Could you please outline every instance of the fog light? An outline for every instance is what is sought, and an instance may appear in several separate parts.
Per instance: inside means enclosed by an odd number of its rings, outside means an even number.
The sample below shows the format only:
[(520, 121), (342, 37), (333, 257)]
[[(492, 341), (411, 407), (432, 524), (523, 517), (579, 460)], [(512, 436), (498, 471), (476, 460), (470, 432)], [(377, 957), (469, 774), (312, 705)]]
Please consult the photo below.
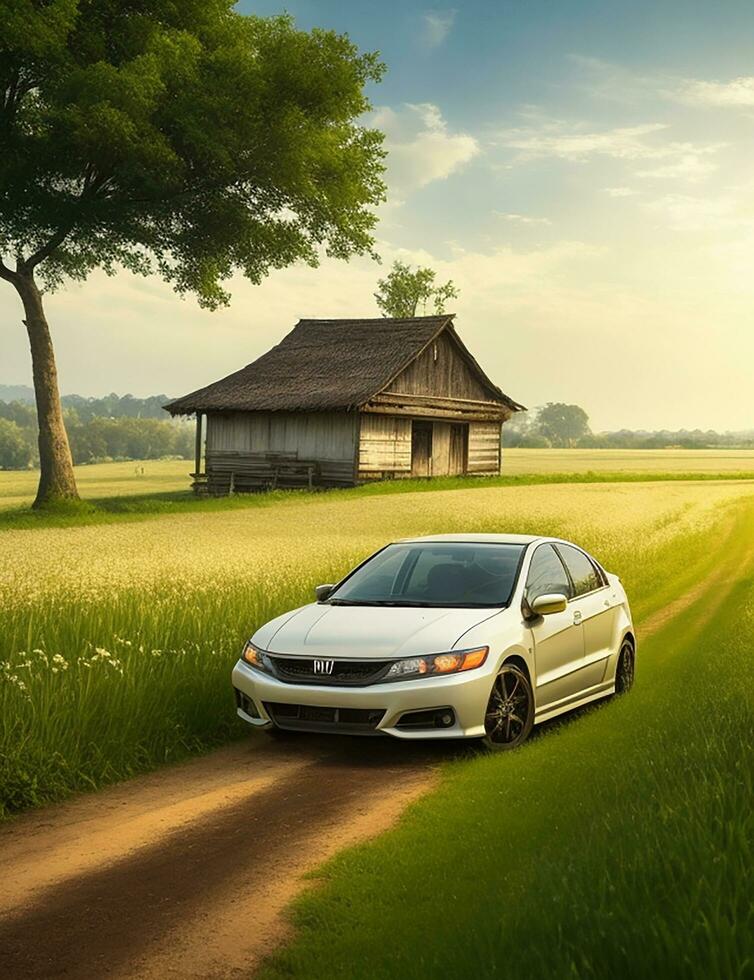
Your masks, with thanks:
[(252, 699), (247, 696), (244, 692), (235, 689), (236, 702), (237, 706), (248, 716), (254, 718), (259, 718), (261, 717)]
[(450, 712), (446, 712), (439, 718), (440, 722), (443, 727), (450, 727), (453, 723), (453, 716)]

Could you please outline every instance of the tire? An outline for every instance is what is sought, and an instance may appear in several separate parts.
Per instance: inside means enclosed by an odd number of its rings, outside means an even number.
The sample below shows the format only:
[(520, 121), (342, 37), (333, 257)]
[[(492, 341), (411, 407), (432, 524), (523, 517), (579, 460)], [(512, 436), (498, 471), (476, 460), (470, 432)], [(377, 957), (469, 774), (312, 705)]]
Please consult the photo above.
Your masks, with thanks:
[(486, 747), (497, 751), (514, 749), (523, 743), (528, 737), (533, 726), (535, 709), (533, 691), (529, 678), (523, 670), (514, 664), (504, 664), (495, 680), (485, 712), (485, 725), (486, 733), (482, 741)]
[(635, 675), (635, 653), (633, 645), (629, 639), (624, 639), (619, 655), (616, 668), (615, 681), (615, 691), (616, 695), (622, 695), (628, 693), (631, 689), (634, 683)]

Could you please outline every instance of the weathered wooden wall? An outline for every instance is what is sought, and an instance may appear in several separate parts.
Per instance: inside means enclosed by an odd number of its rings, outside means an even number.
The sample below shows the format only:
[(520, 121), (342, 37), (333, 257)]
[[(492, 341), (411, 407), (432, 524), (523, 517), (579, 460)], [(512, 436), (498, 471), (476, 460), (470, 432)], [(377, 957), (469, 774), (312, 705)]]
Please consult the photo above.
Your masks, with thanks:
[(227, 492), (231, 482), (235, 490), (250, 490), (268, 486), (332, 486), (353, 484), (355, 479), (355, 459), (359, 418), (357, 413), (338, 413), (251, 412), (247, 413), (217, 413), (208, 415), (205, 462), (209, 491), (215, 493)]
[(207, 451), (228, 450), (257, 453), (263, 452), (297, 453), (301, 458), (343, 460), (353, 459), (355, 426), (357, 418), (356, 413), (251, 412), (245, 413), (209, 414), (207, 421)]
[(476, 400), (490, 400), (491, 394), (479, 380), (460, 353), (459, 349), (449, 334), (442, 334), (387, 387), (384, 391), (452, 398), (460, 398)]
[(364, 413), (361, 417), (358, 476), (359, 481), (375, 479), (404, 478), (412, 476), (438, 476), (470, 474), (481, 475), (500, 473), (500, 422), (474, 422), (467, 424), (435, 420), (422, 423), (431, 430), (431, 447), (429, 458), (412, 443), (412, 431), (415, 421), (410, 418)]
[(358, 476), (360, 480), (411, 476), (411, 419), (407, 418), (368, 414), (362, 414), (361, 418), (358, 465)]
[(497, 422), (470, 422), (469, 427), (467, 473), (478, 475), (495, 475), (500, 472), (501, 462), (501, 424)]

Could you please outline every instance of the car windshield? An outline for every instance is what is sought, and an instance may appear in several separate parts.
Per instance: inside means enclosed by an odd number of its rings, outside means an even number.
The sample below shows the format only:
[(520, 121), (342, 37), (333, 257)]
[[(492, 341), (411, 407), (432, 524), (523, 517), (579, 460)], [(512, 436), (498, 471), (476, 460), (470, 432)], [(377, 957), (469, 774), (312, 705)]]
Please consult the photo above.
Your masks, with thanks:
[(508, 605), (513, 592), (524, 548), (520, 545), (506, 544), (453, 542), (394, 543), (383, 549), (350, 575), (326, 600), (333, 605), (501, 607)]

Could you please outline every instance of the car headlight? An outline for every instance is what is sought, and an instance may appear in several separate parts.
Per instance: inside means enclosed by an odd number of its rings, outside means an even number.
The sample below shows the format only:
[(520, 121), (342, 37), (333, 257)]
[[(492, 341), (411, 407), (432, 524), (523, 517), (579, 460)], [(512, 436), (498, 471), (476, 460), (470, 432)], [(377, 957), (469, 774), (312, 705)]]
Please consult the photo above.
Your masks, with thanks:
[(274, 673), (270, 661), (265, 651), (254, 645), (249, 639), (246, 643), (242, 651), (241, 660), (249, 666), (269, 674)]
[(400, 680), (444, 675), (474, 669), (483, 665), (490, 649), (486, 646), (471, 649), (405, 659), (394, 662), (383, 680)]

